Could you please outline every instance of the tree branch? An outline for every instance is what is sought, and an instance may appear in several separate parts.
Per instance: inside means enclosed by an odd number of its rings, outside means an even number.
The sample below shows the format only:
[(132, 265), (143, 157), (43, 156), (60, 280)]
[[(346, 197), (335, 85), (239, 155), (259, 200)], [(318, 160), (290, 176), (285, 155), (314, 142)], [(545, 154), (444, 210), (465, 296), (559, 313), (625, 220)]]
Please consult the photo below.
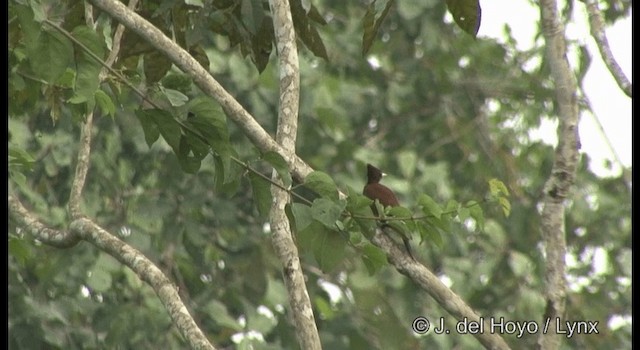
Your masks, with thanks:
[[(80, 208), (81, 197), (89, 167), (93, 119), (93, 110), (86, 115), (84, 123), (82, 127), (76, 168), (71, 187), (68, 206), (72, 219), (79, 219), (82, 215)], [(113, 40), (112, 50), (99, 75), (100, 82), (106, 79), (109, 69), (115, 61), (119, 53), (120, 43), (124, 30), (123, 25), (118, 25)], [(93, 18), (93, 7), (89, 4), (85, 2), (85, 19), (88, 25), (93, 27), (94, 23)], [(128, 6), (133, 9), (137, 4), (137, 0), (132, 0)], [(60, 27), (50, 22), (47, 23), (52, 25), (57, 29), (63, 31)], [(85, 51), (89, 52), (88, 48), (82, 47)]]
[[(169, 58), (174, 64), (191, 77), (196, 85), (206, 94), (217, 100), (226, 112), (230, 119), (234, 121), (238, 126), (258, 149), (263, 152), (274, 151), (284, 156), (287, 152), (270, 136), (240, 103), (219, 84), (206, 69), (201, 66), (189, 53), (163, 34), (160, 30), (136, 13), (126, 7), (120, 2), (113, 0), (89, 0), (95, 5), (108, 13), (114, 18), (136, 33)], [(313, 169), (295, 154), (285, 158), (294, 178), (301, 182)]]
[[(577, 85), (566, 56), (566, 42), (563, 27), (558, 18), (556, 0), (542, 0), (540, 6), (540, 13), (543, 33), (546, 43), (546, 56), (555, 88), (555, 96), (559, 111), (558, 140), (552, 172), (545, 185), (543, 196), (543, 207), (541, 215), (542, 236), (545, 246), (546, 257), (545, 286), (546, 307), (545, 320), (549, 319), (551, 329), (557, 329), (557, 324), (564, 315), (566, 296), (565, 261), (566, 249), (565, 224), (565, 201), (570, 194), (570, 189), (575, 180), (578, 158), (579, 141), (578, 128), (579, 116), (576, 92)], [(562, 336), (553, 332), (539, 334), (538, 347), (545, 350), (560, 348)]]
[(627, 96), (632, 97), (632, 85), (618, 64), (610, 48), (604, 28), (604, 22), (596, 1), (592, 0), (581, 0), (586, 4), (589, 20), (590, 28), (590, 32), (594, 39), (604, 62), (616, 81), (618, 85)]
[[(449, 288), (441, 282), (439, 278), (430, 271), (427, 267), (411, 258), (407, 251), (401, 248), (386, 234), (382, 230), (377, 230), (371, 241), (385, 252), (389, 259), (389, 261), (398, 271), (411, 279), (430, 295), (450, 314), (454, 317), (459, 320), (466, 318), (471, 321), (480, 322), (480, 316), (461, 298)], [(508, 345), (502, 337), (497, 333), (486, 331), (474, 335), (483, 346), (488, 349), (510, 349)], [(484, 330), (491, 330), (489, 320), (484, 320)]]
[(72, 219), (79, 219), (82, 215), (80, 208), (81, 197), (86, 178), (88, 172), (89, 166), (93, 120), (93, 110), (86, 115), (86, 117), (81, 132), (75, 175), (73, 178), (68, 206)]
[[(272, 242), (275, 251), (283, 266), (283, 279), (288, 292), (290, 306), (299, 344), (302, 349), (322, 349), (310, 299), (306, 286), (298, 251), (292, 236), (291, 229), (285, 211), (285, 206), (290, 200), (289, 192), (281, 190), (281, 186), (275, 185), (271, 187), (273, 200), (270, 212), (270, 223), (273, 231)], [(289, 162), (295, 158), (295, 144), (298, 127), (297, 123), (299, 104), (299, 67), (295, 33), (288, 0), (269, 0), (270, 7), (273, 17), (275, 36), (277, 44), (280, 76), (280, 93), (276, 141), (281, 145), (284, 152), (282, 156)], [(272, 178), (281, 185), (282, 181), (274, 170)]]
[(17, 222), (17, 226), (21, 227), (27, 230), (27, 232), (43, 243), (59, 248), (69, 248), (74, 246), (80, 241), (80, 237), (69, 231), (64, 231), (52, 229), (42, 223), (22, 205), (18, 198), (13, 195), (8, 195), (8, 207), (11, 218)]
[(215, 349), (210, 343), (198, 327), (182, 301), (175, 286), (171, 282), (144, 254), (130, 246), (88, 219), (81, 217), (71, 222), (69, 231), (54, 230), (41, 223), (33, 214), (23, 207), (19, 200), (14, 195), (9, 195), (8, 199), (9, 205), (9, 213), (19, 226), (24, 228), (41, 242), (55, 247), (66, 248), (73, 246), (83, 239), (91, 243), (103, 251), (109, 254), (135, 272), (138, 277), (149, 284), (158, 296), (181, 333), (193, 349)]

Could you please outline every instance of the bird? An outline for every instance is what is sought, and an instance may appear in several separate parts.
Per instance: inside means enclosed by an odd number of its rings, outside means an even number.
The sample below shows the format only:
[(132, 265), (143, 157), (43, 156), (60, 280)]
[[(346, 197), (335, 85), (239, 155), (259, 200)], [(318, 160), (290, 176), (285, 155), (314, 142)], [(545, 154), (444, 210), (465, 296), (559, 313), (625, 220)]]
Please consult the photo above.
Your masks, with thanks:
[[(370, 164), (367, 164), (367, 183), (364, 187), (363, 191), (363, 195), (374, 201), (371, 205), (371, 208), (375, 216), (379, 216), (379, 214), (375, 204), (376, 199), (383, 207), (394, 207), (400, 205), (396, 196), (392, 190), (380, 183), (380, 181), (385, 175), (381, 170)], [(415, 260), (413, 256), (409, 242), (409, 238), (401, 232), (396, 229), (393, 229), (402, 235), (402, 239), (406, 249), (411, 258)], [(383, 226), (387, 226), (384, 220), (380, 220)]]

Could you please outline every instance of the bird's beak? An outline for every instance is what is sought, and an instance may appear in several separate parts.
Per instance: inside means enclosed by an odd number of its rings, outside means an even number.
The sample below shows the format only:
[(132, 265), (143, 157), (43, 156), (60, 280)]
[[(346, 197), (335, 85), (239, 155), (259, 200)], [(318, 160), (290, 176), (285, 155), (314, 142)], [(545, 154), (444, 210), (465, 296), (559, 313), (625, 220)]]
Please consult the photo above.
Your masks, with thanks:
[(382, 177), (384, 177), (388, 175), (386, 173), (382, 173)]

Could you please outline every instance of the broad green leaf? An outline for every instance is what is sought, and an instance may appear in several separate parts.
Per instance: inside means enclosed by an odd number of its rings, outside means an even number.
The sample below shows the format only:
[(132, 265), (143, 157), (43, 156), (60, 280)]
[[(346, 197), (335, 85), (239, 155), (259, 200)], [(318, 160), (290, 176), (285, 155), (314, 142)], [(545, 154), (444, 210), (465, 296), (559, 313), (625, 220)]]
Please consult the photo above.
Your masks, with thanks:
[(348, 195), (347, 200), (347, 204), (346, 208), (351, 212), (356, 213), (361, 213), (367, 215), (371, 215), (370, 205), (372, 204), (372, 200), (350, 187), (347, 187), (347, 191)]
[(470, 215), (476, 222), (478, 226), (479, 231), (484, 231), (484, 222), (485, 222), (482, 208), (477, 201), (469, 201), (467, 204), (467, 208), (469, 211)]
[(362, 55), (365, 56), (369, 51), (378, 33), (380, 27), (396, 0), (386, 0), (379, 1), (375, 0), (371, 2), (363, 19), (363, 32)]
[(282, 180), (284, 185), (287, 189), (292, 184), (292, 180), (286, 160), (277, 152), (270, 151), (262, 154), (262, 159), (268, 162), (276, 171)]
[(192, 114), (187, 118), (186, 124), (192, 126), (205, 138), (207, 143), (221, 156), (225, 157), (232, 153), (226, 119), (221, 107), (209, 98), (197, 98), (189, 102), (188, 106), (189, 110)]
[(149, 85), (156, 83), (164, 77), (171, 67), (172, 63), (165, 55), (161, 53), (156, 50), (154, 50), (144, 55), (144, 61), (143, 63), (146, 80)]
[(510, 215), (511, 209), (511, 205), (508, 199), (504, 197), (499, 197), (498, 200), (504, 213), (505, 217), (508, 217)]
[(116, 108), (111, 99), (104, 91), (98, 89), (95, 93), (94, 97), (98, 106), (103, 114), (108, 115), (112, 117), (115, 117)]
[(183, 106), (189, 100), (188, 96), (177, 90), (162, 88), (161, 90), (162, 92), (167, 98), (172, 107), (176, 107)]
[(295, 226), (298, 231), (306, 229), (310, 225), (313, 220), (312, 212), (311, 211), (311, 207), (300, 203), (291, 203), (291, 209), (292, 213), (295, 220)]
[(386, 254), (381, 250), (377, 247), (367, 242), (363, 248), (363, 252), (362, 259), (365, 266), (370, 275), (373, 275), (377, 272), (383, 267), (388, 264)]
[(270, 17), (264, 17), (256, 35), (251, 38), (251, 44), (253, 53), (252, 58), (256, 67), (261, 74), (263, 72), (269, 61), (271, 55), (274, 38), (274, 34), (273, 23)]
[[(314, 253), (315, 247), (318, 243), (318, 239), (323, 235), (331, 231), (324, 225), (318, 221), (312, 220), (302, 228), (298, 230), (297, 234), (297, 242), (302, 250), (307, 253)], [(303, 213), (303, 220), (307, 220), (304, 217), (307, 213)], [(309, 208), (309, 216), (310, 214), (310, 206)], [(297, 221), (295, 225), (298, 225)]]
[(107, 254), (101, 253), (95, 263), (87, 280), (88, 285), (94, 290), (98, 292), (105, 292), (112, 288), (112, 273), (120, 271), (121, 267), (119, 262)]
[(400, 206), (397, 206), (393, 207), (387, 208), (386, 213), (387, 211), (388, 216), (400, 218), (406, 218), (408, 219), (412, 217), (413, 213), (408, 209), (404, 207)]
[(404, 221), (394, 220), (388, 220), (390, 221), (386, 221), (385, 225), (390, 227), (390, 229), (385, 229), (384, 232), (393, 232), (393, 234), (397, 234), (401, 238), (405, 238), (411, 240), (412, 235), (405, 222)]
[(263, 4), (261, 0), (241, 0), (240, 6), (241, 16), (242, 21), (252, 34), (257, 34), (261, 24), (265, 16), (264, 15), (265, 13), (263, 8)]
[(8, 154), (8, 163), (10, 168), (20, 169), (21, 172), (27, 172), (31, 170), (35, 160), (29, 153), (20, 148), (9, 145)]
[(314, 256), (320, 267), (324, 272), (331, 272), (344, 258), (346, 249), (346, 242), (345, 238), (335, 231), (329, 230), (325, 230), (319, 234), (314, 245)]
[(8, 244), (8, 252), (11, 257), (18, 260), (21, 265), (23, 265), (34, 256), (33, 251), (33, 246), (29, 244), (26, 240), (22, 239), (15, 238), (13, 235), (9, 235)]
[[(346, 209), (353, 215), (371, 218), (373, 217), (373, 213), (370, 207), (372, 203), (371, 199), (368, 198), (350, 187), (346, 188), (348, 193)], [(354, 217), (354, 220), (358, 225), (366, 237), (371, 238), (377, 225), (376, 220)]]
[(271, 206), (272, 198), (269, 183), (254, 173), (249, 171), (249, 176), (252, 187), (254, 203), (258, 210), (259, 214), (263, 217), (267, 217), (269, 213)]
[(37, 76), (50, 83), (54, 82), (66, 71), (67, 67), (73, 63), (73, 47), (70, 41), (60, 33), (51, 29), (47, 29), (42, 31), (36, 42), (28, 44), (27, 47), (30, 53), (30, 61), (31, 68)]
[(296, 33), (308, 49), (316, 56), (328, 60), (328, 56), (323, 41), (313, 23), (309, 19), (306, 12), (303, 7), (300, 0), (291, 0), (290, 3), (292, 17)]
[(448, 215), (443, 215), (440, 219), (433, 217), (429, 217), (424, 220), (425, 221), (429, 224), (440, 229), (441, 230), (447, 233), (451, 231), (452, 223), (452, 218)]
[(422, 241), (426, 241), (430, 244), (433, 244), (439, 248), (442, 248), (443, 244), (443, 240), (441, 235), (437, 228), (428, 223), (429, 222), (421, 221), (417, 224)]
[(334, 202), (326, 198), (318, 198), (313, 201), (311, 208), (312, 217), (330, 229), (336, 229), (336, 222), (340, 220), (342, 212), (343, 212), (346, 206), (346, 202), (342, 201)]
[(179, 148), (177, 155), (180, 164), (183, 171), (187, 173), (193, 174), (197, 172), (200, 168), (202, 158), (201, 154), (192, 151), (192, 147), (190, 146), (186, 136), (182, 135)]
[(479, 0), (448, 0), (446, 1), (449, 11), (460, 28), (475, 38), (479, 29), (481, 21), (481, 9)]
[(171, 114), (165, 110), (157, 109), (149, 109), (145, 110), (140, 110), (136, 115), (146, 115), (147, 118), (157, 125), (158, 130), (165, 140), (172, 148), (176, 154), (178, 154), (181, 137), (181, 127)]
[(153, 113), (149, 112), (146, 110), (136, 110), (135, 113), (139, 119), (144, 132), (146, 144), (150, 147), (159, 139), (160, 133), (158, 126), (153, 119)]
[(443, 210), (438, 203), (435, 202), (429, 195), (425, 194), (421, 194), (418, 199), (418, 203), (422, 208), (425, 215), (433, 215), (436, 219), (440, 219), (443, 212)]
[(490, 192), (493, 197), (497, 197), (502, 195), (505, 196), (509, 196), (509, 192), (505, 184), (501, 181), (497, 179), (494, 178), (489, 180), (489, 184)]
[(321, 196), (329, 199), (336, 200), (338, 199), (338, 191), (334, 181), (329, 175), (323, 172), (319, 171), (314, 171), (307, 176), (304, 181), (305, 186), (312, 190)]
[[(87, 102), (89, 106), (94, 106), (95, 94), (100, 85), (99, 74), (103, 66), (97, 61), (83, 48), (75, 46), (76, 53), (75, 60), (76, 71), (74, 91), (74, 96), (69, 99), (70, 103), (78, 104)], [(102, 59), (105, 53), (104, 42), (98, 34), (93, 30), (86, 26), (79, 26), (73, 29), (72, 36), (79, 41), (93, 54)]]

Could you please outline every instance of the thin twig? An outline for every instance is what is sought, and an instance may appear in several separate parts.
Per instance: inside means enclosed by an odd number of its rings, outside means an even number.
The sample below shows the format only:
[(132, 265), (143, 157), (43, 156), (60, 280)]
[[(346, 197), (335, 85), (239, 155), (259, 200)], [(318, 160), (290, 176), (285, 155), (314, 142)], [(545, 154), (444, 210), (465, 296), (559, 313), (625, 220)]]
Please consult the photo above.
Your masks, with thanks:
[(581, 0), (586, 4), (590, 26), (590, 32), (595, 41), (604, 62), (616, 81), (618, 85), (627, 96), (632, 97), (632, 84), (626, 76), (617, 62), (610, 48), (604, 28), (604, 22), (600, 11), (598, 7), (597, 1), (591, 0)]

